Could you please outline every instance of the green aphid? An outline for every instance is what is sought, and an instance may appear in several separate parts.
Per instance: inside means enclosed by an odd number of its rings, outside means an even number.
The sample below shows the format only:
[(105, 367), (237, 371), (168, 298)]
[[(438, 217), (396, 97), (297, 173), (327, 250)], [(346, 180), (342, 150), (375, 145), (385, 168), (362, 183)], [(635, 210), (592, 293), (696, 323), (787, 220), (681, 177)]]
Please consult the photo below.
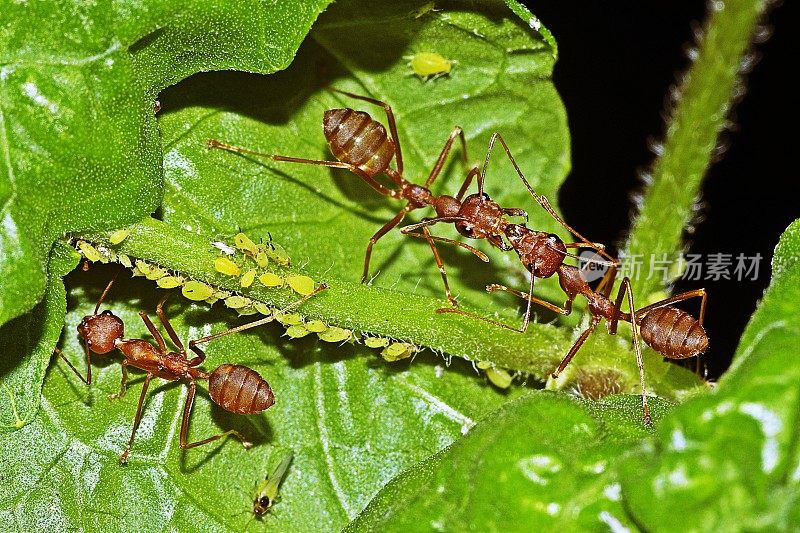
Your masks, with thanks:
[(269, 272), (259, 276), (259, 281), (265, 286), (271, 288), (279, 287), (283, 286), (284, 282), (283, 278), (273, 273)]
[(268, 316), (272, 314), (272, 310), (269, 306), (264, 303), (259, 301), (255, 301), (253, 305), (257, 312), (265, 316)]
[(259, 250), (255, 255), (254, 259), (257, 265), (262, 268), (266, 268), (269, 263), (269, 258), (267, 254), (264, 250)]
[(291, 338), (301, 338), (311, 333), (306, 327), (305, 325), (300, 324), (298, 325), (293, 325), (289, 326), (286, 330), (286, 335)]
[(200, 281), (194, 280), (190, 280), (184, 284), (181, 291), (184, 297), (193, 301), (201, 301), (206, 300), (214, 295), (214, 289), (210, 286)]
[(353, 334), (351, 330), (334, 326), (330, 326), (327, 330), (317, 334), (320, 340), (331, 343), (344, 342), (349, 340), (352, 338)]
[(447, 75), (451, 72), (452, 63), (439, 54), (434, 52), (421, 52), (408, 57), (409, 61), (408, 64), (416, 75), (425, 80), (433, 79), (439, 77)]
[(241, 276), (240, 281), (240, 286), (244, 288), (250, 287), (253, 283), (255, 279), (257, 273), (255, 269), (250, 269)]
[(218, 300), (223, 300), (227, 298), (232, 295), (232, 293), (221, 289), (214, 289), (214, 291), (213, 296)]
[(476, 363), (476, 367), (481, 370), (485, 370), (493, 367), (495, 365), (489, 361), (485, 360), (481, 360), (483, 361), (479, 361)]
[(151, 269), (151, 265), (142, 260), (136, 260), (135, 263), (136, 267), (141, 274), (141, 275), (146, 276), (148, 275)]
[(387, 362), (395, 362), (412, 356), (416, 349), (412, 344), (403, 342), (396, 342), (391, 344), (382, 350), (381, 355)]
[(513, 377), (504, 369), (495, 367), (491, 367), (485, 370), (487, 377), (492, 384), (497, 387), (503, 389), (509, 388), (513, 381)]
[(157, 280), (157, 284), (160, 288), (167, 289), (171, 289), (183, 285), (184, 279), (180, 276), (173, 276), (169, 275), (161, 278)]
[(313, 279), (308, 276), (302, 275), (292, 275), (285, 278), (286, 283), (288, 284), (290, 288), (302, 296), (306, 296), (312, 293), (315, 288), (315, 283)]
[(120, 229), (113, 232), (109, 235), (109, 242), (113, 245), (119, 244), (125, 240), (129, 235), (129, 231), (125, 229)]
[(241, 309), (247, 306), (251, 305), (252, 301), (251, 299), (238, 295), (234, 295), (227, 297), (224, 301), (226, 306), (232, 309)]
[(390, 342), (390, 339), (382, 337), (365, 337), (364, 342), (367, 347), (372, 348), (384, 348), (388, 346)]
[(254, 255), (259, 251), (256, 245), (248, 236), (243, 233), (239, 233), (234, 236), (234, 243), (236, 248), (251, 255)]
[(148, 280), (155, 281), (167, 275), (168, 270), (154, 265), (150, 265), (150, 270), (145, 276)]
[(263, 245), (263, 249), (271, 260), (282, 266), (289, 266), (291, 263), (290, 257), (286, 251), (281, 245), (270, 240), (270, 242)]
[(240, 316), (247, 316), (257, 314), (258, 312), (255, 308), (255, 306), (251, 304), (251, 305), (244, 306), (246, 307), (236, 309), (237, 314)]
[(328, 325), (322, 321), (314, 319), (306, 322), (305, 326), (308, 331), (314, 333), (320, 333), (325, 331), (328, 329)]
[(80, 240), (77, 244), (80, 250), (84, 257), (90, 261), (95, 262), (100, 261), (102, 256), (98, 250), (92, 245), (85, 241)]
[(217, 257), (214, 262), (214, 266), (217, 271), (225, 275), (232, 276), (240, 276), (240, 267), (235, 263), (231, 260), (226, 257)]
[(299, 325), (304, 323), (303, 319), (301, 315), (296, 313), (275, 313), (275, 319), (279, 322), (285, 326)]
[(132, 263), (130, 259), (126, 254), (120, 253), (119, 253), (117, 257), (119, 262), (124, 266), (127, 268), (132, 268)]
[(280, 486), (293, 459), (293, 454), (289, 453), (274, 470), (270, 476), (259, 482), (253, 502), (253, 512), (254, 516), (260, 519), (267, 514), (280, 497), (278, 495)]

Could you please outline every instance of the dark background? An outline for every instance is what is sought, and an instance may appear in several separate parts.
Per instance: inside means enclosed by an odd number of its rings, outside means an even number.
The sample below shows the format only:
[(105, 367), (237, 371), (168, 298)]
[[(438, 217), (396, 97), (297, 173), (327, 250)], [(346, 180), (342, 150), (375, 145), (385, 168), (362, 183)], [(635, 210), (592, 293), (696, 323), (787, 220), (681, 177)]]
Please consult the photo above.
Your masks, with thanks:
[[(626, 0), (613, 2), (591, 1), (574, 2), (531, 0), (524, 2), (556, 36), (560, 53), (553, 78), (568, 111), (572, 139), (573, 171), (559, 193), (559, 203), (568, 221), (592, 239), (614, 245), (623, 243), (633, 209), (629, 195), (641, 185), (637, 175), (654, 159), (646, 139), (660, 139), (664, 129), (663, 113), (668, 89), (689, 64), (684, 50), (693, 42), (692, 23), (703, 23), (706, 2), (690, 2)], [(764, 256), (757, 281), (680, 281), (674, 291), (688, 290), (704, 286), (710, 294), (705, 324), (712, 344), (704, 359), (710, 379), (716, 378), (728, 367), (739, 338), (770, 277), (769, 263), (780, 234), (800, 213), (800, 207), (793, 192), (798, 172), (789, 163), (789, 111), (794, 105), (796, 86), (784, 81), (783, 73), (798, 68), (790, 51), (800, 49), (793, 22), (797, 21), (797, 2), (774, 6), (766, 22), (772, 38), (754, 48), (761, 59), (746, 80), (747, 93), (732, 115), (737, 128), (722, 135), (728, 149), (723, 158), (711, 168), (702, 192), (703, 207), (698, 213), (694, 232), (687, 236), (690, 253), (726, 253)]]

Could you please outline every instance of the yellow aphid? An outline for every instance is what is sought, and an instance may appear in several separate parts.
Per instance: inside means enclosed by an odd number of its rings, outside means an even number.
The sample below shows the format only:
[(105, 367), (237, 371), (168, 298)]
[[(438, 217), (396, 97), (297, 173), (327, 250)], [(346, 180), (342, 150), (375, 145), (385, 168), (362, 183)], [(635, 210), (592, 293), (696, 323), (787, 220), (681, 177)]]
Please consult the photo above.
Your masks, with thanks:
[(256, 275), (256, 270), (250, 268), (240, 279), (240, 285), (245, 288), (250, 287), (253, 283), (255, 279)]
[(490, 361), (484, 360), (482, 361), (477, 361), (476, 365), (478, 369), (485, 370), (490, 368), (494, 365)]
[(219, 257), (215, 259), (214, 266), (217, 271), (225, 275), (232, 276), (240, 276), (240, 269), (238, 265), (226, 257)]
[(286, 329), (286, 335), (291, 338), (301, 338), (311, 333), (304, 325), (292, 325)]
[(265, 251), (261, 250), (255, 254), (254, 259), (258, 266), (262, 268), (266, 268), (269, 264), (269, 260), (268, 256)]
[(435, 2), (428, 2), (422, 6), (418, 9), (412, 12), (412, 16), (416, 19), (421, 17), (429, 13), (439, 11), (441, 10), (436, 9)]
[(294, 275), (286, 277), (286, 282), (292, 290), (303, 296), (309, 295), (314, 291), (315, 283), (313, 279), (307, 276), (301, 275)]
[(389, 362), (395, 362), (410, 357), (415, 350), (414, 346), (408, 343), (401, 342), (397, 342), (388, 346), (382, 350), (381, 354), (384, 359)]
[(234, 236), (234, 244), (238, 249), (251, 254), (254, 255), (259, 251), (255, 243), (248, 237), (243, 233), (239, 233)]
[(190, 280), (184, 284), (181, 291), (184, 297), (193, 301), (201, 301), (210, 298), (214, 293), (214, 289), (210, 286), (202, 282), (195, 280)]
[(279, 287), (283, 285), (284, 280), (279, 276), (273, 273), (268, 272), (259, 276), (259, 280), (264, 286), (272, 288), (273, 287)]
[(259, 313), (265, 316), (268, 316), (272, 314), (272, 309), (268, 306), (262, 302), (256, 301), (253, 305), (256, 310)]
[(227, 297), (224, 301), (226, 306), (233, 309), (240, 309), (245, 307), (251, 304), (252, 302), (250, 299), (239, 295), (234, 295)]
[(216, 304), (215, 303), (220, 300), (219, 299), (212, 295), (212, 296), (202, 301), (210, 305)]
[(512, 376), (505, 370), (501, 368), (493, 367), (485, 370), (487, 377), (492, 384), (499, 388), (504, 389), (509, 388), (513, 380)]
[(169, 289), (175, 288), (182, 285), (184, 283), (184, 279), (179, 276), (174, 276), (168, 275), (161, 278), (157, 280), (157, 284), (160, 288)]
[(310, 332), (316, 333), (320, 333), (326, 331), (329, 326), (322, 321), (317, 319), (308, 321), (305, 325), (306, 329)]
[(119, 255), (118, 253), (118, 260), (121, 264), (127, 268), (132, 268), (132, 263), (129, 257), (125, 254), (120, 253)]
[(303, 319), (302, 316), (296, 313), (275, 313), (275, 319), (279, 322), (285, 326), (298, 325), (303, 323)]
[(219, 300), (223, 300), (229, 297), (232, 293), (229, 292), (221, 289), (215, 289), (213, 295), (213, 297)]
[(352, 338), (352, 331), (347, 329), (332, 326), (325, 331), (317, 334), (320, 340), (333, 343), (346, 341)]
[(150, 270), (145, 276), (148, 280), (155, 281), (163, 277), (167, 274), (167, 270), (163, 268), (154, 265), (150, 265)]
[(151, 267), (149, 264), (142, 260), (136, 260), (135, 263), (136, 267), (140, 273), (144, 276), (148, 275), (151, 269)]
[(409, 57), (408, 64), (416, 75), (426, 80), (437, 77), (448, 75), (451, 70), (452, 63), (439, 54), (434, 52), (422, 52)]
[(364, 340), (365, 345), (370, 348), (384, 348), (388, 346), (390, 342), (390, 339), (381, 337), (366, 337)]
[(109, 235), (109, 241), (112, 245), (116, 245), (120, 243), (126, 239), (129, 235), (129, 231), (125, 229), (120, 229), (113, 232)]
[(87, 242), (81, 240), (77, 243), (81, 252), (89, 261), (96, 262), (101, 260), (101, 255), (99, 251), (93, 246)]

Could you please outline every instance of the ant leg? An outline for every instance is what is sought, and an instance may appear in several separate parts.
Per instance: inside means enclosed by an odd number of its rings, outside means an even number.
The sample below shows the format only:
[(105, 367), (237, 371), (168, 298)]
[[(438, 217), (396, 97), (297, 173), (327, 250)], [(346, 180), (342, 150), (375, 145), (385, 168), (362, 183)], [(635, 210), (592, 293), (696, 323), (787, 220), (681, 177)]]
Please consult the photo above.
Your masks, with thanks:
[(185, 354), (185, 348), (182, 342), (176, 333), (167, 316), (163, 309), (163, 305), (169, 296), (167, 293), (158, 303), (156, 309), (156, 313), (171, 340), (181, 353)]
[(109, 400), (117, 399), (121, 398), (126, 394), (127, 388), (128, 373), (127, 372), (128, 361), (126, 359), (122, 361), (122, 371), (121, 384), (119, 392), (109, 395)]
[(451, 308), (442, 308), (436, 309), (436, 313), (441, 314), (457, 314), (486, 322), (505, 329), (520, 333), (521, 331), (518, 329), (503, 323), (480, 315), (457, 308), (449, 307)]
[(570, 362), (585, 341), (594, 330), (599, 322), (601, 317), (593, 314), (589, 326), (580, 335), (568, 352), (555, 371), (551, 375), (554, 379), (557, 378)]
[(435, 242), (430, 233), (427, 227), (423, 227), (423, 231), (424, 237), (427, 241), (431, 249), (434, 256), (434, 259), (442, 277), (447, 299), (453, 307), (457, 307), (458, 303), (452, 295), (449, 285), (445, 268), (442, 260), (436, 247)]
[(85, 344), (85, 348), (87, 365), (87, 377), (85, 378), (77, 369), (66, 357), (60, 349), (56, 347), (54, 348), (54, 352), (58, 354), (60, 358), (64, 360), (71, 370), (87, 385), (91, 385), (92, 380), (91, 369), (90, 355), (90, 351), (87, 344)]
[(144, 311), (140, 311), (139, 314), (147, 328), (158, 344), (160, 349), (162, 353), (167, 353), (168, 350), (164, 339), (149, 317)]
[(460, 202), (461, 202), (473, 179), (477, 175), (479, 175), (480, 171), (477, 164), (470, 169), (455, 198)]
[(620, 285), (611, 318), (608, 324), (608, 329), (610, 334), (616, 334), (617, 326), (619, 319), (625, 320), (625, 316), (621, 311), (621, 306), (625, 296), (627, 295), (629, 306), (629, 318), (631, 323), (633, 342), (639, 373), (641, 390), (643, 414), (643, 422), (648, 425), (652, 422), (647, 401), (644, 373), (644, 369), (637, 327), (638, 318), (634, 303), (630, 280), (628, 277), (624, 277)]
[(230, 435), (237, 437), (245, 448), (250, 448), (252, 444), (244, 439), (241, 434), (234, 430), (227, 431), (196, 442), (187, 443), (187, 439), (189, 420), (196, 392), (196, 383), (193, 379), (189, 378), (189, 390), (185, 404), (181, 425), (180, 436), (180, 448), (187, 449), (199, 446)]
[[(413, 226), (407, 226), (401, 229), (401, 233), (405, 235), (418, 238), (429, 239), (456, 245), (464, 248), (484, 262), (489, 262), (488, 256), (479, 250), (468, 244), (448, 238), (432, 235), (428, 233), (427, 237), (423, 234), (416, 233), (412, 231), (406, 231), (406, 229)], [(426, 225), (415, 224), (414, 227), (422, 227), (424, 232), (428, 231)]]
[(700, 325), (702, 325), (704, 321), (705, 312), (707, 300), (707, 293), (705, 289), (697, 289), (695, 290), (689, 291), (672, 296), (660, 301), (637, 310), (636, 315), (637, 319), (641, 319), (649, 312), (656, 309), (668, 306), (674, 303), (697, 297), (701, 297), (701, 306), (699, 320)]
[(360, 177), (370, 186), (380, 194), (394, 198), (400, 198), (400, 193), (383, 185), (356, 166), (346, 163), (338, 161), (316, 160), (284, 156), (255, 151), (222, 142), (212, 138), (208, 143), (208, 148), (219, 148), (227, 151), (244, 155), (251, 155), (268, 158), (276, 161), (315, 165), (348, 170), (354, 173)]
[(486, 287), (487, 292), (504, 291), (531, 302), (542, 306), (556, 313), (564, 315), (570, 315), (572, 308), (572, 300), (567, 300), (563, 308), (546, 301), (533, 296), (532, 293), (527, 293), (498, 284), (491, 284)]
[(425, 183), (424, 187), (429, 188), (437, 178), (441, 171), (448, 155), (452, 148), (453, 143), (456, 137), (460, 137), (462, 149), (462, 155), (465, 167), (467, 163), (467, 150), (465, 137), (461, 128), (456, 126), (448, 138), (428, 178)]
[(143, 388), (139, 400), (136, 415), (134, 420), (133, 429), (128, 444), (119, 458), (121, 464), (126, 464), (135, 436), (137, 430), (140, 424), (144, 400), (151, 380), (153, 378), (153, 374), (147, 373), (143, 384)]
[(197, 340), (193, 340), (189, 342), (189, 349), (193, 351), (197, 356), (188, 361), (188, 366), (193, 367), (199, 366), (205, 360), (206, 356), (205, 352), (201, 349), (196, 346)]
[[(536, 202), (552, 216), (559, 224), (576, 237), (588, 245), (593, 243), (579, 233), (565, 222), (556, 212), (551, 205), (546, 197), (535, 192), (527, 180), (517, 164), (508, 146), (502, 136), (498, 133), (494, 133), (490, 141), (489, 150), (481, 177), (479, 178), (481, 187), (480, 191), (482, 192), (482, 181), (485, 175), (486, 168), (495, 140), (499, 140), (518, 175)], [(597, 249), (598, 253), (611, 261), (615, 261), (615, 259), (602, 249)]]
[(606, 297), (609, 297), (613, 287), (617, 272), (617, 268), (618, 267), (614, 266), (604, 275), (600, 282), (597, 286), (596, 291)]
[(408, 212), (416, 208), (409, 204), (408, 204), (392, 219), (377, 231), (370, 239), (365, 254), (364, 267), (362, 275), (361, 283), (366, 283), (369, 278), (369, 264), (374, 244), (387, 233), (401, 222)]
[[(267, 317), (245, 324), (232, 328), (222, 332), (197, 339), (189, 342), (189, 349), (197, 353), (199, 357), (205, 358), (204, 352), (195, 345), (212, 341), (225, 336), (254, 328), (273, 321), (274, 315)], [(300, 305), (311, 298), (315, 296), (322, 291), (329, 288), (327, 284), (321, 283), (316, 289), (307, 295), (287, 306), (280, 312), (286, 312)]]
[(395, 144), (395, 155), (397, 163), (397, 170), (399, 174), (403, 174), (403, 162), (400, 144), (394, 115), (391, 106), (384, 102), (370, 97), (363, 96), (333, 88), (329, 88), (330, 91), (339, 93), (352, 98), (368, 102), (381, 107), (384, 109), (392, 138)]

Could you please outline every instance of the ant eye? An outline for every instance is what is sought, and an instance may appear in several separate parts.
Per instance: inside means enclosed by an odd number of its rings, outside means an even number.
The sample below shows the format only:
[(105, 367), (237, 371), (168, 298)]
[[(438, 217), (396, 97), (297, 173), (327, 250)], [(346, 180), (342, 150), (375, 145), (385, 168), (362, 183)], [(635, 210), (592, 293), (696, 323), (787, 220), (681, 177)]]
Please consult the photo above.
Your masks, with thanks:
[(490, 196), (487, 193), (483, 192), (481, 198), (485, 201), (491, 201), (491, 200)]
[(558, 242), (560, 239), (557, 235), (553, 234), (550, 234), (548, 238), (549, 238), (550, 242), (554, 244)]

